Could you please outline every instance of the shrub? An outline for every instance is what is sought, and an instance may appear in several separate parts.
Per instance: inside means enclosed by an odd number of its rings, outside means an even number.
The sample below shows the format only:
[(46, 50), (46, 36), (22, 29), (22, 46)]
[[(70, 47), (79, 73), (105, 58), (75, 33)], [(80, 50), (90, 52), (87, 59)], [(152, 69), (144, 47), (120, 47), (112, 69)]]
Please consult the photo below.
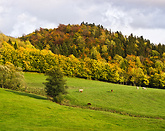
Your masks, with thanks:
[(25, 84), (23, 72), (22, 74), (21, 69), (22, 68), (16, 67), (12, 64), (10, 64), (5, 66), (4, 65), (0, 65), (0, 87), (2, 88), (6, 88), (15, 90), (19, 90), (22, 86), (23, 88)]

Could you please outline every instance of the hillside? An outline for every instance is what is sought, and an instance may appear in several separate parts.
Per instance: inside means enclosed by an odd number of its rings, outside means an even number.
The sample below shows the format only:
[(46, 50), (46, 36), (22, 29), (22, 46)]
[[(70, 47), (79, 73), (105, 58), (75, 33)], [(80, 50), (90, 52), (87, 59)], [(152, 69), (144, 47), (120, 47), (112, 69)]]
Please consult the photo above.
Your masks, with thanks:
[[(100, 47), (98, 46), (92, 45), (93, 50), (95, 53), (89, 56), (85, 55), (82, 57), (76, 57), (72, 54), (68, 56), (53, 53), (50, 49), (51, 47), (48, 43), (44, 49), (39, 49), (31, 44), (30, 40), (25, 41), (0, 34), (0, 65), (14, 64), (16, 67), (20, 67), (27, 72), (40, 72), (44, 73), (47, 70), (57, 65), (67, 78), (68, 90), (69, 94), (65, 96), (66, 100), (63, 104), (68, 106), (62, 106), (48, 100), (42, 96), (0, 88), (0, 97), (1, 95), (0, 104), (0, 130), (22, 130), (99, 130), (160, 130), (165, 130), (165, 124), (164, 120), (165, 116), (164, 90), (165, 86), (165, 53), (159, 53), (156, 49), (151, 51), (151, 55), (147, 56), (136, 56), (132, 54), (125, 57), (117, 54), (114, 57), (108, 56), (108, 59), (104, 59), (99, 51), (96, 47)], [(45, 80), (46, 76), (34, 73), (25, 73), (26, 83), (27, 81), (27, 87), (22, 90), (44, 95), (44, 88), (42, 84)], [(123, 85), (120, 84), (127, 84), (132, 85), (153, 87), (143, 91), (141, 86), (138, 91), (135, 87)], [(84, 89), (83, 93), (77, 92), (80, 87)], [(75, 78), (68, 78), (70, 77), (76, 77), (85, 78), (89, 80)], [(105, 81), (107, 82), (93, 81), (91, 79)], [(76, 46), (76, 50), (81, 54), (81, 53)], [(0, 73), (2, 79), (4, 74)], [(164, 88), (162, 89), (151, 89), (153, 88)], [(88, 106), (87, 103), (91, 103), (91, 106)], [(42, 92), (38, 92), (39, 88)], [(97, 57), (94, 57), (96, 52)], [(112, 84), (114, 83), (121, 83), (119, 84)], [(104, 30), (101, 26), (100, 29)], [(46, 31), (48, 29), (42, 29)], [(111, 91), (113, 88), (113, 94)]]
[(59, 25), (59, 27), (54, 29), (43, 29), (41, 28), (30, 34), (17, 39), (10, 37), (8, 37), (2, 34), (0, 36), (0, 64), (7, 64), (11, 63), (18, 67), (20, 67), (25, 71), (36, 72), (40, 72), (44, 73), (48, 69), (54, 66), (58, 66), (63, 73), (67, 76), (98, 80), (129, 85), (143, 86), (155, 88), (165, 88), (165, 56), (164, 45), (155, 45), (151, 44), (149, 40), (147, 40), (142, 37), (137, 37), (132, 35), (128, 36), (124, 36), (121, 32), (112, 32), (105, 29), (101, 25), (87, 24), (83, 23), (80, 25)]
[(35, 30), (35, 32), (29, 34), (21, 37), (20, 39), (24, 41), (25, 41), (29, 40), (36, 48), (41, 49), (49, 48), (53, 53), (68, 56), (72, 54), (76, 57), (79, 58), (83, 58), (86, 56), (90, 58), (98, 59), (102, 58), (107, 60), (107, 62), (110, 58), (108, 57), (114, 58), (116, 54), (117, 54), (126, 59), (127, 55), (132, 55), (144, 57), (148, 57), (149, 58), (154, 55), (158, 56), (161, 58), (163, 54), (165, 51), (165, 45), (160, 45), (162, 44), (157, 43), (157, 45), (150, 43), (150, 40), (146, 40), (143, 36), (135, 36), (131, 33), (130, 36), (126, 36), (121, 33), (123, 32), (113, 32), (104, 28), (100, 25), (90, 24), (82, 22), (81, 25), (65, 25), (61, 24), (57, 27), (59, 28), (50, 29), (46, 29), (40, 28), (39, 30)]
[[(109, 82), (103, 82), (92, 80), (87, 80), (79, 78), (73, 78), (65, 77), (68, 87), (69, 85), (68, 93), (65, 97), (65, 98), (70, 101), (66, 101), (62, 104), (77, 107), (87, 108), (97, 110), (112, 112), (120, 114), (134, 116), (143, 117), (147, 117), (165, 119), (165, 103), (164, 98), (165, 94), (165, 90), (159, 89), (155, 89), (147, 88), (147, 90), (143, 90), (142, 88), (136, 89), (136, 87), (117, 84), (107, 83)], [(38, 92), (44, 88), (43, 82), (44, 82), (46, 78), (47, 77), (42, 74), (25, 72), (25, 78), (28, 87), (34, 88), (38, 89)], [(82, 93), (77, 90), (82, 89), (84, 89)], [(91, 103), (91, 106), (88, 106), (87, 103)], [(110, 91), (113, 90), (113, 92)]]
[(4, 89), (0, 89), (0, 97), (1, 95), (0, 104), (0, 128), (2, 131), (11, 130), (9, 131), (36, 130), (43, 130), (47, 131), (52, 130), (62, 130), (60, 131), (69, 130), (78, 130), (82, 131), (87, 130), (110, 130), (114, 131), (119, 130), (137, 130), (137, 131), (141, 130), (145, 131), (146, 130), (165, 130), (165, 124), (164, 120), (160, 119), (134, 117), (132, 117), (125, 115), (121, 115), (114, 113), (84, 109), (68, 107), (69, 106), (62, 106), (47, 100), (45, 97), (35, 95), (26, 93), (20, 92)]

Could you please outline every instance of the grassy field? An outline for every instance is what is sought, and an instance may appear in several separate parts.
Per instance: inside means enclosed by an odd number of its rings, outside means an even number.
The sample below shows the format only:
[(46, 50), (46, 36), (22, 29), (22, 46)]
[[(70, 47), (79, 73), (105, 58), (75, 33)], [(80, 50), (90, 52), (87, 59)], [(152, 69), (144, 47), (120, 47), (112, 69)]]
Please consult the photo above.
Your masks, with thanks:
[(42, 88), (43, 90), (44, 86), (42, 83), (45, 82), (46, 76), (43, 75), (45, 74), (39, 73), (31, 73), (25, 72), (24, 74), (25, 80), (27, 84), (28, 87), (37, 88)]
[(92, 130), (107, 131), (111, 130), (118, 131), (132, 131), (151, 130), (156, 131), (160, 130), (165, 130), (165, 122), (164, 120), (148, 118), (143, 118), (133, 117), (102, 111), (96, 111), (87, 109), (75, 108), (67, 106), (62, 106), (47, 100), (45, 97), (43, 97), (31, 94), (13, 91), (5, 89), (0, 89), (0, 97), (1, 95), (0, 102), (0, 131), (31, 131), (35, 130), (35, 131), (39, 130), (46, 131), (54, 130), (63, 131), (73, 131), (77, 130), (81, 131)]
[[(68, 85), (71, 85), (71, 83), (75, 86), (73, 87), (68, 90), (69, 94), (67, 95), (67, 99), (69, 99), (71, 105), (87, 106), (87, 102), (88, 104), (90, 101), (92, 107), (96, 107), (100, 108), (104, 110), (110, 110), (118, 112), (125, 114), (128, 114), (137, 116), (161, 118), (165, 119), (165, 100), (164, 102), (165, 96), (165, 90), (159, 89), (154, 89), (148, 88), (147, 90), (143, 90), (141, 87), (138, 91), (136, 87), (121, 85), (115, 84), (96, 81), (82, 80), (84, 79), (69, 78), (68, 81)], [(83, 93), (78, 92), (79, 87), (80, 88), (84, 89)], [(77, 85), (76, 87), (76, 83), (78, 83)], [(113, 92), (110, 91), (113, 90)]]
[[(149, 88), (143, 91), (141, 87), (138, 91), (136, 87), (128, 86), (97, 81), (75, 78), (70, 78), (66, 77), (67, 83), (69, 87), (68, 92), (69, 92), (66, 98), (70, 100), (70, 102), (66, 104), (73, 106), (87, 107), (87, 103), (93, 104), (89, 107), (91, 108), (95, 107), (94, 108), (102, 110), (107, 110), (113, 112), (117, 112), (121, 114), (124, 114), (134, 116), (150, 117), (157, 118), (161, 118), (165, 119), (165, 90), (161, 89), (153, 89)], [(31, 84), (27, 83), (30, 87), (32, 82), (35, 85), (40, 85), (40, 88), (45, 88), (41, 81), (45, 81), (45, 77), (43, 74), (29, 73), (25, 73), (25, 77), (30, 83)], [(84, 89), (83, 93), (77, 92), (80, 88)], [(110, 91), (113, 90), (113, 92)]]
[[(69, 87), (68, 92), (70, 93), (66, 96), (70, 101), (70, 106), (65, 106), (59, 105), (46, 99), (46, 97), (37, 95), (20, 92), (13, 91), (5, 89), (0, 89), (0, 131), (23, 131), (40, 130), (44, 131), (55, 130), (70, 130), (77, 130), (84, 131), (89, 130), (110, 131), (108, 130), (117, 131), (146, 131), (160, 131), (165, 130), (165, 118), (164, 120), (165, 112), (165, 105), (164, 101), (165, 95), (165, 90), (152, 89), (142, 90), (143, 89), (136, 90), (135, 87), (114, 84), (96, 81), (87, 80), (75, 78), (67, 78), (67, 84)], [(27, 86), (37, 88), (44, 89), (43, 81), (45, 81), (45, 77), (43, 74), (31, 73), (25, 73), (25, 77), (27, 84)], [(92, 105), (89, 107), (94, 108), (102, 109), (100, 110), (93, 110), (78, 108), (70, 107), (74, 105), (78, 107), (88, 108), (87, 104), (89, 101)], [(80, 87), (84, 89), (83, 93), (77, 92)], [(114, 110), (118, 113), (111, 113), (110, 110)], [(127, 114), (132, 114), (132, 116), (140, 116), (138, 117), (132, 117)], [(113, 88), (113, 93), (109, 91)], [(153, 118), (144, 118), (147, 117), (155, 117)]]

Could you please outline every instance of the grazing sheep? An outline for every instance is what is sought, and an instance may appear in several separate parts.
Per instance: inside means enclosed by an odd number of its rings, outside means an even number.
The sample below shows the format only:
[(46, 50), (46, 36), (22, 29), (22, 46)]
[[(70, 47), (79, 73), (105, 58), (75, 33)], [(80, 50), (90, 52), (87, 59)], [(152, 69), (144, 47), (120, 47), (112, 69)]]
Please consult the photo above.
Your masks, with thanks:
[(79, 92), (83, 92), (83, 89), (79, 89)]
[(91, 105), (91, 103), (87, 103), (87, 105)]
[(136, 89), (139, 89), (139, 87), (136, 87)]
[(145, 87), (142, 87), (142, 89), (147, 90)]

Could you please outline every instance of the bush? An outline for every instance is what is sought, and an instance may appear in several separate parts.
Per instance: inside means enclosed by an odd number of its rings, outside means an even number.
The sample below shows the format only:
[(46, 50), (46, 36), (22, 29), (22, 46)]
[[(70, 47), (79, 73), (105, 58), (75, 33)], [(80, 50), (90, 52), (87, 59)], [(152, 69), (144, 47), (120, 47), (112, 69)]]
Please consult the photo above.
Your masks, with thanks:
[(0, 87), (2, 88), (6, 88), (15, 90), (19, 90), (22, 86), (23, 88), (25, 84), (23, 72), (22, 74), (21, 69), (22, 68), (16, 67), (12, 64), (10, 64), (5, 66), (4, 65), (0, 65)]
[(53, 102), (54, 101), (58, 103), (61, 103), (63, 99), (63, 96), (62, 95), (67, 93), (66, 90), (68, 87), (66, 86), (66, 82), (63, 78), (63, 75), (59, 68), (55, 67), (54, 67), (50, 69), (46, 72), (46, 76), (47, 76), (49, 77), (45, 80), (48, 81), (44, 83), (46, 87), (45, 88), (46, 92), (48, 96), (53, 98)]
[(61, 93), (57, 96), (56, 96), (53, 98), (54, 102), (61, 104), (64, 99), (64, 97)]

